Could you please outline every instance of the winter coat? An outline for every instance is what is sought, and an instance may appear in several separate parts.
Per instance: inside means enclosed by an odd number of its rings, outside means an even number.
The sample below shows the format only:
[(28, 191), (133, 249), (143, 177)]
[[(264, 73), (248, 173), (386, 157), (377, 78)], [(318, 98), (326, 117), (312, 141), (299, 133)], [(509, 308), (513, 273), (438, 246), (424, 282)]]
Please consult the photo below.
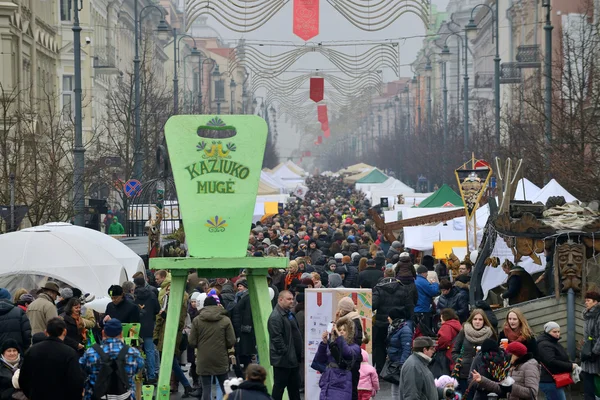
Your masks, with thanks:
[(394, 307), (404, 306), (411, 316), (418, 298), (416, 287), (414, 284), (404, 284), (395, 278), (383, 278), (372, 290), (372, 305), (373, 311), (376, 311), (375, 324), (381, 327), (387, 326), (389, 313)]
[(287, 312), (277, 305), (272, 312), (268, 320), (268, 329), (270, 340), (270, 357), (271, 365), (275, 367), (286, 368), (298, 368), (302, 353), (303, 343), (297, 320), (293, 313)]
[(538, 361), (544, 366), (541, 366), (541, 371), (540, 382), (553, 383), (554, 381), (547, 369), (553, 374), (571, 372), (573, 368), (573, 364), (570, 360), (563, 346), (559, 343), (557, 339), (545, 332), (537, 337)]
[(349, 288), (358, 288), (358, 278), (359, 274), (358, 269), (357, 267), (351, 264), (347, 265), (346, 264), (347, 272), (347, 273), (343, 282), (344, 287)]
[(22, 352), (30, 346), (31, 340), (31, 329), (30, 322), (25, 312), (19, 307), (14, 305), (8, 300), (0, 300), (0, 344), (8, 339), (14, 339), (19, 345)]
[(82, 328), (78, 325), (76, 320), (70, 315), (65, 314), (61, 314), (60, 317), (64, 320), (67, 330), (67, 334), (63, 342), (78, 352), (79, 355), (83, 355), (83, 350), (78, 348), (80, 344), (84, 344), (83, 341)]
[(410, 259), (403, 259), (398, 262), (395, 267), (396, 278), (404, 282), (408, 282), (416, 279), (417, 275), (415, 270), (414, 265)]
[(458, 335), (462, 328), (461, 323), (457, 320), (452, 320), (446, 321), (443, 323), (438, 331), (438, 335), (436, 351), (445, 353), (446, 357), (449, 361), (450, 371), (454, 368), (455, 363), (452, 357), (452, 351), (454, 347), (454, 341)]
[(321, 342), (315, 355), (313, 362), (328, 366), (322, 374), (319, 383), (320, 391), (320, 400), (350, 400), (352, 397), (352, 376), (351, 369), (355, 363), (359, 363), (362, 358), (360, 347), (356, 344), (348, 344), (343, 337), (339, 337), (332, 341), (325, 343)]
[[(509, 394), (507, 400), (516, 400), (520, 399), (527, 400), (536, 399), (537, 397), (540, 379), (540, 366), (530, 353), (529, 353), (516, 360), (513, 366), (514, 368), (510, 375), (515, 381)], [(502, 393), (500, 389), (500, 384), (482, 376), (482, 379), (479, 385), (483, 389), (500, 395)]]
[(590, 337), (594, 339), (594, 343), (592, 353), (596, 355), (595, 360), (589, 361), (581, 361), (581, 367), (584, 372), (591, 374), (600, 374), (600, 304), (597, 304), (588, 310), (587, 309), (583, 311), (584, 327), (583, 337), (586, 338)]
[[(12, 396), (16, 390), (13, 385), (12, 380), (14, 373), (12, 367), (0, 361), (0, 400), (12, 400)], [(22, 361), (22, 359), (16, 367), (19, 368)]]
[(360, 375), (358, 386), (358, 390), (364, 390), (371, 391), (373, 398), (377, 392), (380, 388), (378, 375), (376, 370), (373, 366), (369, 364), (369, 358), (368, 354), (366, 351), (362, 352), (362, 360), (359, 371)]
[[(522, 342), (527, 348), (527, 351), (535, 356), (536, 358), (538, 354), (537, 343), (536, 338), (532, 337)], [(507, 338), (503, 330), (501, 330), (498, 336), (498, 340), (499, 342), (503, 339)], [(509, 343), (511, 342), (509, 339)]]
[(222, 302), (223, 308), (224, 306), (226, 310), (231, 311), (235, 305), (235, 294), (236, 292), (232, 283), (229, 281), (223, 285), (221, 290), (220, 295)]
[(520, 267), (516, 267), (510, 271), (507, 283), (507, 290), (500, 296), (504, 299), (509, 299), (509, 305), (513, 305), (532, 300), (540, 297), (540, 292), (532, 277), (527, 271)]
[(237, 338), (239, 338), (238, 347), (239, 355), (247, 356), (250, 355), (257, 354), (256, 345), (255, 333), (250, 302), (250, 297), (248, 291), (245, 291), (234, 308), (231, 313), (231, 321)]
[(419, 275), (416, 279), (415, 283), (418, 293), (418, 300), (416, 306), (414, 310), (415, 313), (424, 313), (431, 312), (432, 308), (432, 301), (433, 297), (437, 296), (440, 292), (438, 283), (431, 283), (424, 277)]
[(139, 287), (135, 289), (135, 303), (139, 308), (140, 317), (139, 318), (141, 325), (139, 336), (141, 338), (148, 338), (152, 337), (155, 325), (156, 316), (160, 311), (160, 306), (156, 294), (148, 287)]
[(231, 400), (272, 400), (272, 398), (269, 394), (265, 385), (259, 382), (245, 380), (231, 393), (224, 399)]
[(464, 327), (455, 338), (454, 345), (451, 353), (453, 362), (456, 363), (461, 359), (461, 365), (459, 373), (459, 379), (468, 379), (471, 369), (471, 365), (476, 354), (476, 347), (481, 345), (486, 338), (494, 338), (494, 334), (490, 327), (490, 334), (476, 339), (473, 338), (469, 339), (465, 333), (465, 329)]
[(123, 323), (140, 323), (140, 308), (136, 304), (129, 300), (124, 298), (120, 303), (116, 305), (112, 302), (108, 303), (106, 310), (105, 315), (109, 315), (113, 319), (117, 319)]
[(441, 262), (435, 266), (434, 269), (440, 281), (443, 279), (449, 279), (449, 274), (448, 267), (443, 263)]
[(118, 222), (118, 219), (115, 215), (112, 220), (111, 224), (109, 225), (108, 232), (109, 235), (121, 235), (125, 233), (125, 231), (123, 225)]
[(307, 256), (310, 257), (311, 261), (311, 265), (315, 265), (319, 259), (323, 254), (323, 252), (317, 248), (313, 250), (314, 249), (309, 248), (307, 251)]
[(199, 313), (192, 323), (192, 329), (189, 338), (189, 344), (197, 349), (196, 370), (198, 375), (221, 375), (226, 373), (229, 368), (229, 349), (233, 348), (236, 342), (236, 338), (233, 327), (225, 309), (220, 306), (205, 306)]
[(398, 250), (391, 246), (387, 252), (386, 257), (387, 260), (391, 260), (394, 255), (399, 255), (400, 253)]
[(354, 327), (354, 343), (361, 344), (363, 340), (363, 329), (360, 316), (357, 311), (353, 311), (348, 313), (341, 317), (337, 321), (342, 321), (348, 319), (352, 320)]
[(31, 335), (35, 335), (37, 333), (41, 333), (45, 331), (47, 324), (49, 320), (58, 316), (57, 310), (51, 297), (45, 293), (41, 293), (36, 300), (33, 301), (29, 306), (26, 313), (31, 325)]
[[(181, 306), (179, 317), (177, 334), (175, 350), (175, 355), (178, 356), (181, 354), (181, 343), (183, 336), (183, 332), (187, 315), (188, 294), (184, 292), (183, 300)], [(152, 334), (153, 339), (158, 341), (157, 348), (158, 352), (162, 352), (164, 342), (164, 338), (166, 319), (166, 315), (159, 314), (157, 315), (153, 335)], [(168, 306), (167, 309), (168, 312)]]
[(447, 294), (443, 294), (439, 297), (437, 307), (438, 314), (442, 309), (449, 308), (454, 310), (457, 314), (461, 322), (465, 322), (469, 316), (469, 295), (468, 291), (459, 288), (455, 286), (450, 289), (450, 292)]
[(360, 288), (366, 288), (370, 289), (374, 288), (379, 281), (383, 278), (383, 271), (374, 267), (367, 267), (366, 269), (359, 273), (358, 282)]
[(49, 337), (30, 348), (25, 354), (19, 377), (19, 385), (29, 400), (81, 400), (86, 377), (79, 365), (79, 357), (77, 352), (57, 338)]
[(425, 359), (424, 353), (413, 353), (405, 362), (401, 370), (399, 388), (400, 395), (398, 400), (438, 400), (443, 398), (443, 389), (436, 388), (434, 381), (434, 376), (428, 367), (429, 361)]
[(413, 333), (414, 329), (412, 320), (408, 320), (400, 323), (397, 328), (389, 333), (387, 339), (387, 354), (390, 361), (403, 365), (411, 354)]

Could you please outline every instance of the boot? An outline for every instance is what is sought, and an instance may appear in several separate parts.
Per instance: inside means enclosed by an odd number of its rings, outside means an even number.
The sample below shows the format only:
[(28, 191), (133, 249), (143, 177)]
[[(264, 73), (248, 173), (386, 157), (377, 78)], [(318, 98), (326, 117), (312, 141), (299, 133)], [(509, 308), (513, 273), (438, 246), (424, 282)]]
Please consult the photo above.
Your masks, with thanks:
[(190, 386), (185, 386), (184, 389), (184, 393), (181, 398), (188, 398), (192, 397), (199, 398), (202, 396), (202, 388), (199, 388), (195, 390)]
[(175, 377), (173, 373), (171, 373), (170, 384), (170, 391), (171, 393), (175, 393), (178, 392), (179, 383)]

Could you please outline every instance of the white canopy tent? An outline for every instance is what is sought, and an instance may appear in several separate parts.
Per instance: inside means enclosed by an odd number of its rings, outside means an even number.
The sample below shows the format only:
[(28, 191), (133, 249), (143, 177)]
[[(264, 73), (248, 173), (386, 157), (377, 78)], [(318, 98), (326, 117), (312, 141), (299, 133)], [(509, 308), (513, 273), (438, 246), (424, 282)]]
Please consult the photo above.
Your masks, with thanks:
[(571, 194), (565, 189), (554, 179), (551, 179), (540, 191), (532, 200), (535, 204), (535, 202), (541, 202), (545, 204), (549, 197), (556, 196), (563, 196), (568, 203), (579, 200)]
[(128, 280), (132, 280), (132, 276), (138, 271), (145, 272), (145, 266), (141, 257), (127, 246), (118, 240), (108, 235), (92, 229), (76, 226), (69, 223), (61, 222), (52, 222), (36, 228), (47, 229), (51, 231), (59, 231), (62, 233), (81, 237), (86, 239), (105, 250), (121, 263), (124, 266), (127, 273)]
[(529, 200), (534, 199), (538, 195), (541, 190), (538, 186), (533, 183), (526, 178), (524, 178), (519, 181), (515, 193), (514, 200)]
[(273, 170), (269, 175), (274, 178), (279, 182), (280, 182), (284, 185), (286, 189), (290, 189), (293, 190), (299, 184), (304, 183), (304, 178), (293, 171), (284, 164), (279, 166), (278, 170)]
[(278, 179), (274, 177), (265, 171), (261, 171), (261, 174), (259, 184), (258, 195), (274, 195), (283, 193), (285, 190), (285, 185)]
[[(20, 284), (27, 289), (33, 289), (40, 286), (47, 277), (60, 281), (67, 285), (81, 289), (84, 293), (91, 293), (98, 297), (104, 295), (111, 285), (120, 284), (127, 280), (127, 273), (122, 263), (98, 244), (81, 236), (67, 233), (62, 229), (51, 230), (45, 227), (34, 227), (0, 236), (0, 252), (3, 256), (3, 261), (0, 267), (0, 287), (15, 287), (15, 284)], [(32, 282), (37, 286), (31, 286)]]

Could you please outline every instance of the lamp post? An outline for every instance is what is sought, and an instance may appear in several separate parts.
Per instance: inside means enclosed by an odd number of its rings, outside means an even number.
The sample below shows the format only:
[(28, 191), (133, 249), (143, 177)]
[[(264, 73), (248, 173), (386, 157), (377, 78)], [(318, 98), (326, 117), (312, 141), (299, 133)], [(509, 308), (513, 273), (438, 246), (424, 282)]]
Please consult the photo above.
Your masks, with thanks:
[(231, 78), (230, 85), (230, 104), (231, 102), (230, 109), (230, 114), (234, 114), (235, 112), (235, 90), (237, 85), (234, 80), (235, 79)]
[[(73, 13), (73, 24), (72, 28), (73, 34), (74, 62), (74, 86), (75, 108), (75, 116), (74, 125), (75, 133), (73, 153), (74, 153), (73, 194), (73, 198), (75, 218), (75, 225), (85, 227), (85, 215), (84, 211), (85, 207), (84, 188), (84, 167), (85, 163), (84, 158), (85, 149), (83, 145), (82, 122), (82, 98), (81, 75), (81, 43), (80, 38), (82, 29), (79, 23), (79, 0), (72, 1), (74, 6)], [(11, 206), (11, 218), (14, 218), (14, 212)], [(13, 221), (11, 221), (11, 228), (15, 227)]]
[(399, 133), (398, 114), (400, 107), (400, 98), (398, 94), (397, 93), (394, 99), (394, 131), (395, 135), (394, 136)]
[(214, 86), (215, 90), (214, 91), (215, 101), (217, 105), (217, 114), (221, 114), (221, 103), (224, 99), (223, 98), (224, 93), (220, 93), (224, 91), (222, 78), (220, 73), (218, 64), (215, 64), (214, 72), (213, 70), (212, 75), (214, 82)]
[[(493, 34), (492, 35), (492, 41), (495, 41), (494, 72), (494, 91), (495, 113), (495, 127), (496, 145), (498, 149), (500, 145), (500, 63), (501, 59), (499, 53), (499, 0), (495, 0), (495, 11), (488, 4), (479, 4), (473, 7), (471, 11), (471, 17), (465, 28), (466, 36), (471, 40), (475, 40), (477, 33), (477, 25), (474, 20), (474, 13), (477, 8), (482, 7), (486, 7), (491, 14)], [(548, 2), (551, 0), (544, 0)]]
[(424, 74), (427, 79), (427, 122), (428, 136), (430, 136), (431, 132), (432, 109), (431, 86), (432, 65), (431, 64), (430, 56), (426, 56), (427, 60), (426, 65), (424, 69)]
[(542, 0), (542, 7), (546, 7), (546, 19), (544, 27), (545, 35), (545, 58), (544, 62), (545, 84), (545, 139), (547, 147), (545, 153), (545, 164), (548, 174), (546, 177), (546, 182), (550, 179), (551, 175), (550, 164), (550, 159), (549, 155), (552, 138), (552, 56), (552, 32), (553, 28), (551, 20), (551, 0)]
[(203, 110), (203, 97), (202, 92), (204, 73), (204, 62), (209, 61), (213, 63), (213, 68), (217, 67), (216, 66), (216, 63), (214, 59), (210, 58), (206, 58), (202, 59), (200, 63), (200, 69), (199, 90), (199, 96), (200, 110), (200, 114), (202, 114)]
[(174, 52), (174, 75), (173, 79), (174, 93), (174, 114), (178, 114), (178, 100), (179, 96), (178, 75), (179, 49), (179, 43), (183, 38), (187, 37), (192, 39), (194, 43), (194, 46), (191, 52), (190, 56), (194, 58), (199, 57), (201, 53), (198, 51), (196, 41), (193, 37), (187, 34), (179, 35), (177, 34), (177, 30), (175, 27), (173, 30), (173, 34), (174, 42), (173, 40)]
[(410, 135), (410, 124), (411, 126), (410, 117), (410, 92), (408, 83), (405, 87), (404, 91), (406, 94), (407, 99), (406, 103), (407, 113), (407, 127), (406, 134), (409, 135)]
[(158, 25), (157, 30), (162, 39), (170, 33), (170, 29), (164, 19), (164, 10), (158, 6), (152, 5), (145, 6), (138, 13), (138, 2), (134, 0), (134, 45), (135, 49), (134, 64), (134, 122), (135, 126), (134, 147), (134, 155), (133, 178), (140, 180), (142, 177), (142, 171), (143, 155), (141, 147), (141, 123), (140, 88), (140, 69), (139, 42), (141, 35), (141, 21), (143, 20), (144, 12), (148, 10), (158, 10), (161, 15), (161, 19)]

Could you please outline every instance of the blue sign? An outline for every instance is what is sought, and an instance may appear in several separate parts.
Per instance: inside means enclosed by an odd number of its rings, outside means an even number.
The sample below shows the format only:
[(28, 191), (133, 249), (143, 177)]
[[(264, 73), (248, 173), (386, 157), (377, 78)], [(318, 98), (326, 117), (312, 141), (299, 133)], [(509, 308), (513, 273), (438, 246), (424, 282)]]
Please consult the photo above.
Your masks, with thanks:
[(140, 193), (141, 189), (141, 184), (138, 180), (134, 179), (129, 179), (124, 185), (124, 191), (128, 198), (129, 197), (134, 197)]

